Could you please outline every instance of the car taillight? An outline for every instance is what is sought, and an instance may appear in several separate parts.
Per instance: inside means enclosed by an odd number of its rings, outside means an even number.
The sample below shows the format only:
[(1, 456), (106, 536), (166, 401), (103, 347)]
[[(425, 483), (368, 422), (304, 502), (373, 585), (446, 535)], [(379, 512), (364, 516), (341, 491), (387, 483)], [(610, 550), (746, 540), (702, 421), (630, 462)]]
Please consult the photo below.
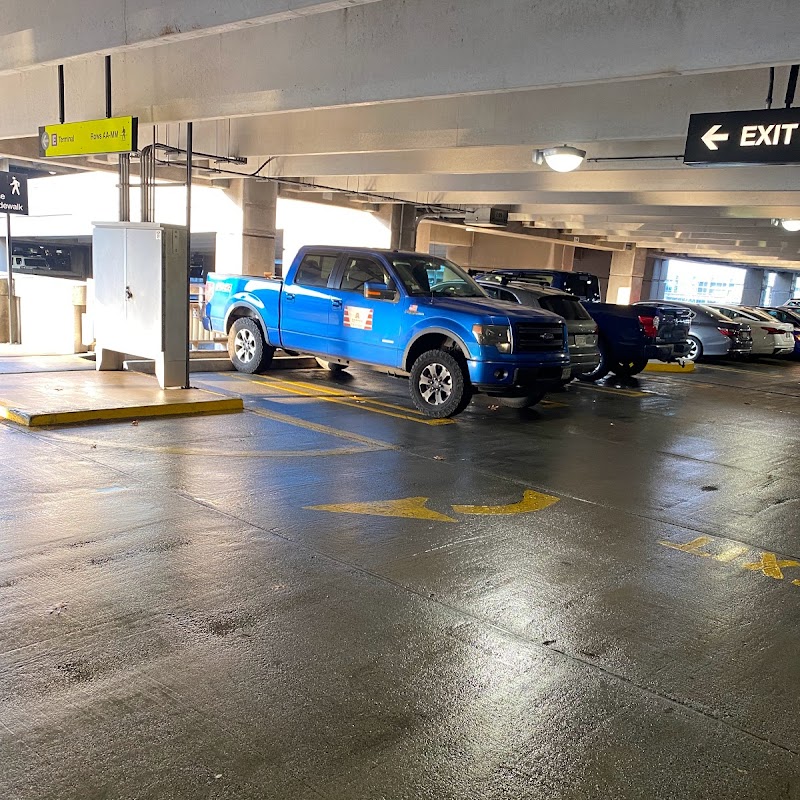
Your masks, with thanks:
[(204, 291), (203, 296), (205, 302), (210, 302), (214, 294), (215, 284), (210, 282), (206, 282), (204, 286)]
[(638, 318), (643, 331), (645, 335), (652, 338), (656, 338), (658, 334), (658, 317), (640, 315)]
[(773, 327), (767, 326), (762, 326), (762, 329), (767, 333), (773, 335), (777, 335), (782, 333), (783, 332), (779, 329)]
[(729, 328), (719, 327), (718, 329), (721, 334), (728, 337), (732, 338), (736, 338), (736, 337), (739, 332), (738, 330)]

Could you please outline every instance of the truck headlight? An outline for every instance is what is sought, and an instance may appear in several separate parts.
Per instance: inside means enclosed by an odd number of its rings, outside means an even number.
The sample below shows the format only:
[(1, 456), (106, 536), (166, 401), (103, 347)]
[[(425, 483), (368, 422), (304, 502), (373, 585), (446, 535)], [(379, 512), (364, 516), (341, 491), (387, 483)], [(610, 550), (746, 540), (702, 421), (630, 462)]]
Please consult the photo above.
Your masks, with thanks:
[(496, 347), (499, 352), (504, 353), (511, 353), (511, 332), (509, 326), (499, 325), (485, 325), (477, 324), (472, 326), (472, 330), (479, 344)]

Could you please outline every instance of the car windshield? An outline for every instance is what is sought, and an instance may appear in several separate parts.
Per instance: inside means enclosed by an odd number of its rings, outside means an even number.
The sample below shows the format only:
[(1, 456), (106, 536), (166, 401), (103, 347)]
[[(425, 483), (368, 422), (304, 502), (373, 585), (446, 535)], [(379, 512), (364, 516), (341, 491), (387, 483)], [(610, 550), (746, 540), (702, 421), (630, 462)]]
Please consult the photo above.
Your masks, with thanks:
[(749, 308), (743, 309), (743, 313), (748, 316), (756, 320), (767, 321), (774, 321), (774, 318), (769, 314), (761, 309), (748, 307)]
[(558, 315), (569, 321), (582, 320), (590, 320), (592, 319), (589, 313), (581, 304), (577, 297), (562, 295), (555, 295), (553, 296), (542, 296), (538, 299), (541, 307)]
[(408, 255), (399, 255), (388, 258), (409, 295), (416, 296), (424, 295), (450, 297), (488, 297), (485, 293), (466, 272), (452, 262), (432, 257)]
[(800, 315), (791, 311), (780, 309), (785, 316), (786, 320), (796, 326), (800, 326)]

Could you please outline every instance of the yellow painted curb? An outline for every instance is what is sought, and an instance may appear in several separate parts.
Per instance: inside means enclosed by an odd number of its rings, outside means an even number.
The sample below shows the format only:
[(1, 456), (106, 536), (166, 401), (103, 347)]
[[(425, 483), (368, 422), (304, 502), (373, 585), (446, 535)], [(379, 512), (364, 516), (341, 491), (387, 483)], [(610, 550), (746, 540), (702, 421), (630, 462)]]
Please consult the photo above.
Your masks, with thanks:
[(23, 410), (0, 406), (0, 417), (26, 427), (38, 427), (42, 426), (76, 424), (101, 421), (189, 415), (238, 412), (243, 410), (243, 400), (239, 398), (222, 398), (205, 401), (169, 403), (165, 404), (82, 410), (45, 413), (27, 412)]
[(685, 362), (683, 366), (676, 362), (668, 363), (650, 361), (646, 366), (644, 370), (646, 372), (675, 373), (688, 373), (695, 371), (695, 363), (691, 361)]

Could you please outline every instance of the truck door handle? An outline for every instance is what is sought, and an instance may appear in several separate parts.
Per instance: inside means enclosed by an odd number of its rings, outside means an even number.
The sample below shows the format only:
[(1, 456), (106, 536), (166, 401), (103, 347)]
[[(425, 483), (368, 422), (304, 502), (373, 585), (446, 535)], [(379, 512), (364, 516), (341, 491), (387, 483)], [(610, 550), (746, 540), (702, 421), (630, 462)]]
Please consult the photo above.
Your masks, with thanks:
[(334, 308), (338, 308), (342, 307), (342, 300), (338, 298), (332, 298), (332, 307)]
[(293, 301), (295, 298), (295, 294), (291, 293), (284, 293), (284, 296), (287, 301)]

